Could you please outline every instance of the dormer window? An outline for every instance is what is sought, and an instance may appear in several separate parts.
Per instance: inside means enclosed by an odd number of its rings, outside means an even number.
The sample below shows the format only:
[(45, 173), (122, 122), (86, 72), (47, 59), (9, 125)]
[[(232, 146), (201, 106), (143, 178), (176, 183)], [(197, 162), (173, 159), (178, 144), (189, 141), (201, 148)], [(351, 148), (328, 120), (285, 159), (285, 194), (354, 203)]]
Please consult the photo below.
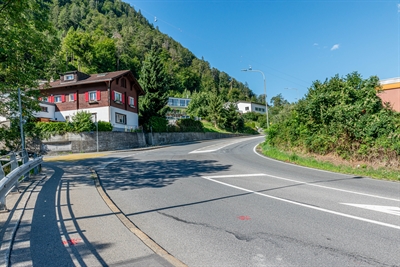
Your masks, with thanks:
[(64, 81), (70, 81), (74, 80), (74, 75), (72, 74), (66, 74), (68, 75), (64, 75)]

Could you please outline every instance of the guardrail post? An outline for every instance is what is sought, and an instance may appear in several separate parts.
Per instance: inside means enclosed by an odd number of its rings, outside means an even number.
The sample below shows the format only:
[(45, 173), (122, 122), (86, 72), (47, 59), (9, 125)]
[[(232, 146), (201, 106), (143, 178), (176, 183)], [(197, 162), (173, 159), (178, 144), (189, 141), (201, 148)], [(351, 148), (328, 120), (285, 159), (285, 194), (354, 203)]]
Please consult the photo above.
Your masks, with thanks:
[(10, 161), (11, 171), (12, 171), (18, 167), (18, 163), (16, 158), (16, 154), (13, 152), (11, 152), (10, 155)]
[[(6, 201), (5, 203), (6, 197), (4, 196), (0, 196), (0, 213), (1, 211), (5, 211), (7, 210), (6, 205)], [(4, 178), (5, 176), (5, 175), (1, 162), (0, 164), (0, 180)]]
[[(22, 161), (23, 164), (27, 163), (29, 160), (28, 154), (26, 150), (27, 149), (23, 149), (21, 153)], [(23, 180), (31, 178), (30, 177), (30, 172), (27, 172), (27, 173), (23, 175)]]

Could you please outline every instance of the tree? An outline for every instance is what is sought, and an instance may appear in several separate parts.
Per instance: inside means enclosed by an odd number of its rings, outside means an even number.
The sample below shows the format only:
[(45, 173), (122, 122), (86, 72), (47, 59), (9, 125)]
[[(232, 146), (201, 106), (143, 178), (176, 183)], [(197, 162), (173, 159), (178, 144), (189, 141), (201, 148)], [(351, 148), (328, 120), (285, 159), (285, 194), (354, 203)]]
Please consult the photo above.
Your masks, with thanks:
[[(296, 148), (319, 154), (336, 153), (344, 158), (371, 159), (371, 157), (382, 157), (382, 155), (400, 155), (400, 128), (399, 124), (400, 118), (399, 114), (384, 106), (377, 94), (377, 88), (379, 88), (379, 79), (375, 75), (363, 80), (360, 74), (354, 72), (343, 77), (335, 76), (322, 82), (314, 81), (306, 96), (295, 105), (284, 105), (279, 114), (279, 120), (276, 120), (268, 132), (267, 139), (271, 145), (283, 148)], [(280, 103), (279, 98), (275, 98), (276, 103)]]
[(207, 117), (209, 113), (208, 108), (208, 94), (205, 92), (198, 92), (200, 93), (196, 93), (192, 94), (191, 100), (186, 111), (190, 116), (195, 117), (201, 118), (205, 118)]
[(165, 115), (168, 110), (167, 104), (168, 102), (168, 88), (169, 90), (168, 82), (168, 78), (164, 70), (164, 66), (161, 60), (157, 55), (155, 50), (151, 50), (147, 55), (143, 64), (139, 80), (139, 82), (146, 94), (139, 99), (140, 107), (140, 120), (142, 125), (148, 125), (151, 117), (165, 117)]
[[(22, 90), (21, 91), (24, 121), (28, 121), (34, 111), (38, 111), (40, 107), (37, 100), (39, 92), (31, 89), (39, 89), (39, 79), (49, 78), (52, 74), (48, 72), (49, 60), (59, 43), (49, 18), (49, 6), (47, 1), (35, 0), (22, 0), (18, 1), (0, 1), (0, 96), (3, 101), (0, 101), (0, 115), (11, 121), (12, 121), (10, 131), (14, 131), (19, 127), (16, 118), (18, 114), (18, 89)], [(25, 130), (29, 130), (29, 128), (24, 126)]]
[(224, 103), (222, 97), (219, 96), (215, 93), (210, 93), (208, 99), (208, 107), (207, 105), (208, 113), (208, 120), (212, 122), (216, 128), (218, 126), (223, 128), (226, 120), (226, 110), (224, 107)]

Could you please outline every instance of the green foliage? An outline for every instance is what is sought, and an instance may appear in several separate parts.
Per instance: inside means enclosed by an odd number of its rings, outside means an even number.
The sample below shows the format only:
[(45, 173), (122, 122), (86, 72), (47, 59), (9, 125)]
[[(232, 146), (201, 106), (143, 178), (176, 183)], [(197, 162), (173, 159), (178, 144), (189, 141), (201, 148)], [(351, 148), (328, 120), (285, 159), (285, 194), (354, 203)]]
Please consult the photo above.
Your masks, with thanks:
[(79, 111), (72, 117), (72, 121), (73, 131), (78, 133), (81, 132), (85, 132), (94, 131), (96, 128), (95, 124), (92, 119), (92, 115), (90, 112), (86, 111)]
[(36, 128), (40, 133), (41, 137), (47, 139), (53, 135), (62, 135), (68, 132), (72, 132), (73, 130), (73, 126), (71, 123), (67, 122), (37, 122), (36, 124)]
[(324, 82), (316, 81), (310, 86), (307, 96), (295, 105), (285, 105), (275, 116), (274, 122), (268, 131), (267, 140), (270, 145), (285, 148), (293, 148), (302, 149), (306, 151), (321, 154), (334, 153), (348, 159), (353, 158), (370, 160), (372, 155), (385, 154), (390, 155), (397, 154), (397, 156), (391, 156), (393, 160), (400, 155), (400, 114), (393, 111), (383, 106), (376, 90), (379, 86), (378, 78), (373, 76), (367, 79), (362, 79), (358, 73), (353, 73), (341, 78), (337, 75)]
[(148, 125), (149, 125), (149, 129), (147, 130), (150, 130), (154, 132), (167, 132), (168, 126), (168, 120), (164, 117), (158, 117), (154, 116), (150, 118)]
[(23, 113), (24, 127), (24, 131), (27, 136), (35, 134), (30, 132), (32, 128), (32, 122), (33, 113), (40, 110), (37, 99), (38, 95), (38, 90), (30, 90), (39, 87), (38, 79), (47, 77), (52, 71), (49, 65), (49, 58), (53, 56), (54, 50), (59, 43), (53, 27), (48, 19), (49, 15), (48, 1), (24, 0), (20, 1), (0, 1), (0, 111), (0, 116), (5, 117), (10, 123), (10, 129), (3, 128), (0, 141), (4, 141), (9, 148), (16, 148), (21, 142), (19, 135), (19, 121), (18, 88), (21, 92), (21, 98)]
[(164, 117), (168, 109), (167, 105), (168, 101), (168, 78), (164, 70), (164, 66), (160, 59), (156, 53), (153, 49), (146, 57), (146, 59), (143, 63), (141, 74), (139, 81), (146, 94), (140, 98), (140, 118), (141, 124), (145, 125), (149, 124), (152, 117)]
[(189, 118), (190, 119), (181, 119), (176, 122), (176, 123), (179, 128), (181, 132), (203, 132), (204, 130), (203, 124), (200, 121)]
[(228, 101), (228, 92), (233, 89), (232, 98), (236, 100), (249, 100), (255, 96), (248, 86), (234, 79), (227, 74), (211, 67), (209, 63), (203, 59), (196, 58), (193, 53), (167, 35), (162, 33), (150, 23), (143, 15), (128, 4), (120, 1), (104, 1), (84, 0), (80, 1), (64, 0), (54, 0), (51, 6), (51, 15), (50, 20), (56, 26), (62, 41), (62, 46), (58, 53), (54, 53), (54, 57), (49, 61), (54, 69), (58, 73), (76, 69), (89, 73), (96, 73), (126, 69), (130, 69), (137, 78), (142, 76), (142, 63), (153, 48), (157, 48), (155, 54), (163, 64), (163, 68), (168, 78), (167, 85), (172, 93), (171, 95), (182, 94), (185, 90), (189, 92), (216, 92), (223, 96), (224, 102)]
[(98, 131), (112, 131), (113, 129), (113, 127), (111, 123), (109, 122), (102, 121), (98, 121)]

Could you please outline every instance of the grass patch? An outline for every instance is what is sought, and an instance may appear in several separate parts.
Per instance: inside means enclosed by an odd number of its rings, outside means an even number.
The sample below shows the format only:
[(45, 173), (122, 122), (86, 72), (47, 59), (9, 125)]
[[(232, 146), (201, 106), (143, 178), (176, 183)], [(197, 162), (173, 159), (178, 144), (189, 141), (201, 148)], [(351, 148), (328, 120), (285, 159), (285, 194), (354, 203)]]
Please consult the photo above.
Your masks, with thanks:
[(262, 154), (269, 157), (282, 161), (294, 164), (312, 168), (335, 172), (339, 173), (355, 175), (359, 176), (395, 181), (400, 181), (400, 171), (386, 168), (382, 168), (374, 169), (364, 164), (356, 168), (351, 166), (343, 165), (336, 165), (330, 162), (326, 161), (319, 161), (312, 157), (300, 156), (294, 153), (290, 153), (282, 151), (270, 146), (264, 142), (260, 146)]
[(204, 132), (210, 132), (227, 133), (231, 133), (227, 131), (222, 129), (216, 128), (213, 123), (210, 122), (205, 120), (200, 121), (202, 122), (204, 128)]

